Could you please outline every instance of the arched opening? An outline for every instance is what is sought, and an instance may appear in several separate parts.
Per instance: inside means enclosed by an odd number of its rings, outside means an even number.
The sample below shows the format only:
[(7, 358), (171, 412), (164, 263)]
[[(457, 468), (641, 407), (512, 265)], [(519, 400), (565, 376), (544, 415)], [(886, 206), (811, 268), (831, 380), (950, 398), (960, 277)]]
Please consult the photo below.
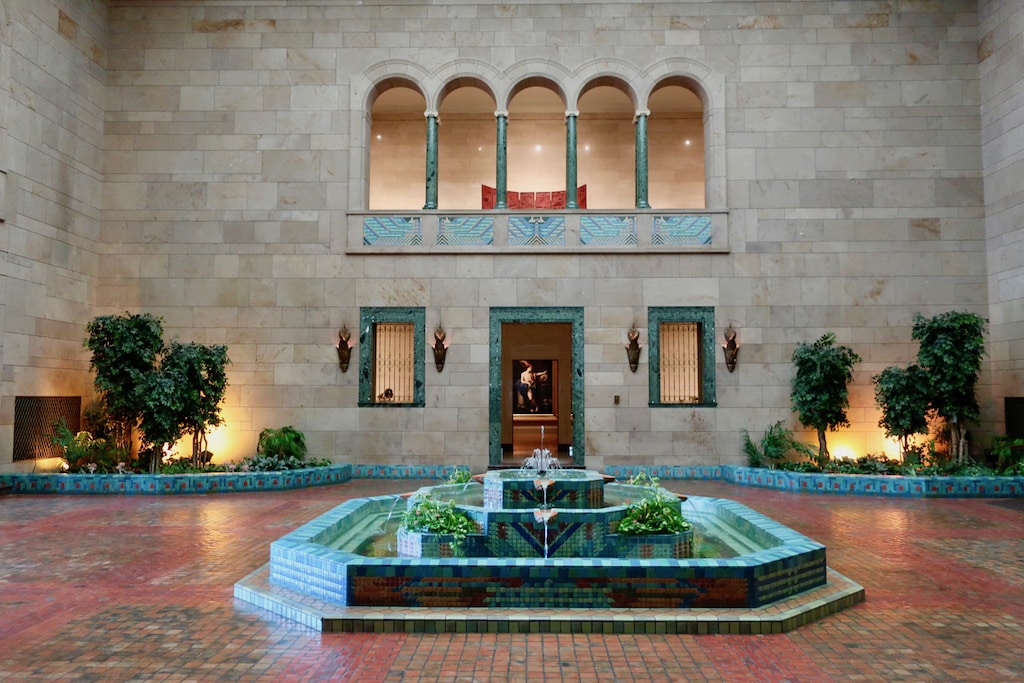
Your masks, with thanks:
[[(539, 205), (554, 192), (565, 192), (565, 104), (562, 96), (553, 89), (553, 84), (538, 80), (525, 83), (513, 96), (509, 104), (507, 183), (509, 194), (509, 208), (551, 208)], [(516, 200), (519, 193), (527, 193), (537, 206), (520, 206)]]
[(633, 207), (635, 200), (635, 134), (633, 121), (635, 106), (628, 94), (614, 82), (594, 82), (585, 89), (579, 100), (580, 115), (577, 134), (578, 184), (587, 186), (587, 209), (620, 209)]
[(496, 128), (494, 112), (496, 105), (493, 96), (475, 83), (458, 85), (445, 94), (439, 108), (440, 125), (438, 139), (438, 208), (448, 210), (481, 209), (481, 185), (495, 185), (496, 163)]
[(426, 104), (424, 95), (410, 83), (399, 81), (379, 86), (371, 107), (369, 184), (369, 209), (374, 210), (415, 210), (423, 207), (426, 159), (426, 125), (424, 115)]
[(673, 78), (660, 82), (649, 97), (648, 108), (651, 113), (648, 121), (649, 197), (651, 206), (657, 208), (706, 208), (705, 171), (704, 106), (700, 97), (696, 94), (694, 85), (684, 78)]

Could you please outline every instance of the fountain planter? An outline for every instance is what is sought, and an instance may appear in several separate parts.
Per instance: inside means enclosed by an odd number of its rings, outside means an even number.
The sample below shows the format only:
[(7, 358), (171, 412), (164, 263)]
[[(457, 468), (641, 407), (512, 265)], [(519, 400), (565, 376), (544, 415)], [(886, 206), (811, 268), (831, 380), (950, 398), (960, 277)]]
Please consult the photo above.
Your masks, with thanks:
[(672, 559), (691, 558), (693, 554), (693, 529), (676, 533), (637, 535), (613, 535), (614, 546), (617, 550), (618, 556), (625, 559)]
[(397, 556), (407, 558), (449, 558), (459, 556), (453, 547), (456, 541), (454, 534), (438, 534), (422, 532), (408, 531), (404, 529), (399, 529), (396, 540), (397, 550)]

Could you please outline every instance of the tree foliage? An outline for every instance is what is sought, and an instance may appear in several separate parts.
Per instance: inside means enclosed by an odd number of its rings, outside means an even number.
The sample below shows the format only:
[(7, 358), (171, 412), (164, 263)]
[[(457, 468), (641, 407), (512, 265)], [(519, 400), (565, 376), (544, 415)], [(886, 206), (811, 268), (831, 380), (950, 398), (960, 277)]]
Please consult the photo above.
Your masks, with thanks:
[(882, 412), (878, 425), (884, 429), (887, 437), (893, 437), (899, 440), (901, 451), (906, 457), (911, 436), (928, 432), (927, 414), (929, 402), (928, 374), (918, 365), (911, 365), (906, 368), (891, 366), (886, 368), (872, 379), (875, 386), (875, 400)]
[(120, 316), (101, 316), (88, 323), (85, 344), (93, 353), (91, 365), (96, 374), (95, 384), (112, 418), (121, 426), (117, 444), (130, 446), (132, 429), (137, 425), (141, 433), (142, 447), (153, 454), (150, 465), (154, 472), (158, 466), (161, 453), (166, 445), (176, 443), (185, 433), (193, 436), (193, 461), (195, 465), (205, 449), (206, 430), (221, 424), (220, 408), (227, 386), (226, 365), (229, 361), (226, 347), (173, 342), (168, 346), (164, 346), (162, 320), (149, 314), (127, 314)]
[(149, 314), (126, 314), (122, 316), (115, 315), (101, 316), (89, 322), (86, 327), (87, 335), (84, 344), (92, 353), (91, 366), (95, 373), (94, 385), (104, 402), (109, 416), (115, 425), (114, 436), (117, 446), (130, 450), (132, 439), (132, 431), (141, 416), (142, 398), (140, 392), (154, 371), (158, 357), (163, 347), (161, 319)]
[(175, 341), (171, 343), (162, 357), (160, 365), (160, 375), (170, 381), (175, 395), (173, 416), (182, 435), (190, 435), (192, 439), (192, 465), (199, 466), (206, 451), (206, 431), (223, 423), (219, 409), (228, 385), (225, 367), (228, 362), (226, 346), (220, 345), (207, 346), (194, 343), (183, 344)]
[(984, 339), (987, 321), (974, 313), (951, 311), (927, 319), (919, 314), (915, 316), (911, 337), (919, 342), (918, 364), (927, 372), (930, 398), (930, 410), (947, 421), (950, 428), (950, 455), (959, 463), (965, 462), (967, 454), (966, 441), (964, 437), (964, 422), (978, 418), (980, 410), (976, 399), (975, 390), (985, 352)]
[(852, 367), (862, 359), (849, 347), (835, 344), (835, 334), (830, 332), (825, 334), (812, 344), (801, 344), (795, 349), (792, 359), (797, 369), (792, 382), (791, 398), (801, 424), (817, 430), (819, 446), (818, 459), (823, 462), (829, 459), (826, 437), (826, 432), (849, 424), (846, 413), (849, 403), (848, 383), (852, 380)]

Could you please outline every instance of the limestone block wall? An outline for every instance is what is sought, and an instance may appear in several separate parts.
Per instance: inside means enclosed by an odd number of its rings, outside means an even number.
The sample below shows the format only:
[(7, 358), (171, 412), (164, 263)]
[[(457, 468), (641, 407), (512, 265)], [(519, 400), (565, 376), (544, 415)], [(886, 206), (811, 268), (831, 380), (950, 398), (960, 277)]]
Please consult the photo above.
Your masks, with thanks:
[[(287, 421), (308, 430), (315, 452), (362, 461), (481, 462), (486, 430), (487, 308), (496, 305), (569, 305), (586, 307), (587, 463), (611, 460), (693, 463), (738, 460), (739, 430), (791, 418), (787, 399), (792, 346), (832, 329), (865, 358), (855, 383), (851, 449), (881, 449), (869, 377), (883, 367), (912, 358), (909, 327), (913, 314), (967, 307), (983, 311), (987, 300), (979, 128), (976, 17), (969, 2), (889, 13), (841, 3), (812, 3), (789, 15), (766, 3), (716, 3), (716, 15), (682, 14), (676, 4), (436, 5), (251, 4), (238, 6), (117, 2), (112, 9), (110, 158), (104, 239), (119, 253), (99, 285), (105, 302), (159, 311), (185, 337), (229, 343), (234, 361), (228, 421), (243, 432)], [(479, 59), (506, 71), (524, 60), (550, 59), (570, 71), (596, 56), (625, 60), (641, 70), (669, 56), (695, 59), (725, 78), (731, 251), (728, 255), (367, 257), (346, 255), (340, 225), (352, 187), (346, 186), (351, 132), (348, 87), (354, 76), (381, 62), (402, 58), (433, 71), (454, 59)], [(399, 411), (356, 409), (354, 374), (341, 375), (332, 360), (335, 329), (356, 319), (359, 305), (425, 305), (429, 324), (444, 321), (452, 344), (446, 373), (428, 375), (427, 408)], [(719, 407), (712, 409), (649, 409), (645, 373), (630, 374), (623, 361), (624, 332), (652, 305), (715, 305), (719, 322), (739, 327), (742, 347), (739, 373), (719, 373)]]
[(1024, 78), (1019, 67), (1024, 35), (1024, 8), (1019, 3), (987, 1), (979, 3), (980, 25), (979, 55), (981, 80), (982, 150), (985, 172), (986, 231), (988, 245), (988, 258), (993, 396), (996, 412), (996, 431), (1003, 432), (1002, 402), (1005, 396), (1024, 397), (1024, 183), (1020, 182), (1024, 173)]
[[(765, 2), (410, 3), (318, 1), (248, 2), (110, 0), (101, 71), (89, 52), (62, 46), (73, 75), (107, 80), (101, 96), (61, 101), (95, 108), (103, 168), (102, 200), (81, 203), (99, 243), (96, 268), (51, 266), (59, 254), (40, 256), (56, 310), (68, 305), (64, 277), (82, 281), (84, 306), (59, 314), (58, 332), (44, 336), (72, 346), (90, 315), (138, 309), (164, 316), (169, 334), (186, 341), (228, 344), (231, 359), (226, 428), (210, 440), (219, 460), (250, 454), (260, 428), (292, 424), (305, 431), (313, 454), (356, 463), (467, 464), (478, 470), (487, 465), (489, 309), (495, 306), (583, 306), (587, 466), (741, 463), (740, 430), (759, 432), (777, 419), (796, 425), (788, 403), (794, 345), (832, 330), (863, 357), (852, 387), (851, 428), (832, 437), (834, 454), (891, 451), (878, 428), (870, 377), (886, 366), (913, 359), (912, 316), (957, 309), (989, 314), (989, 300), (1000, 310), (998, 362), (1020, 363), (1013, 295), (990, 295), (990, 286), (1013, 278), (1014, 269), (991, 266), (1012, 212), (986, 225), (983, 179), (999, 180), (1006, 163), (987, 162), (1002, 124), (982, 125), (982, 103), (1000, 103), (991, 57), (979, 66), (979, 14), (974, 0), (935, 3)], [(723, 157), (708, 164), (707, 174), (724, 176), (730, 251), (716, 254), (547, 254), (363, 255), (348, 253), (347, 210), (366, 207), (366, 106), (351, 88), (368, 73), (389, 74), (388, 64), (414, 64), (430, 89), (451, 64), (483, 64), (499, 78), (560, 77), (599, 61), (641, 75), (670, 60), (684, 60), (725, 83), (721, 103)], [(644, 329), (649, 306), (714, 306), (718, 330), (731, 324), (739, 331), (740, 365), (731, 375), (717, 358), (717, 408), (648, 408), (646, 350), (638, 374), (629, 372), (623, 347), (632, 324)], [(451, 345), (443, 374), (427, 359), (425, 408), (358, 409), (357, 371), (340, 372), (334, 348), (340, 326), (356, 327), (361, 306), (424, 306), (428, 329), (443, 323)], [(91, 26), (93, 14), (79, 15), (78, 3), (29, 3), (39, 7), (37, 51), (53, 50), (62, 13), (79, 26)], [(48, 380), (61, 372), (55, 351), (4, 362), (4, 407), (16, 391), (7, 374)], [(62, 172), (90, 180), (91, 165), (71, 155), (39, 187), (38, 197), (89, 195), (60, 193)], [(978, 447), (995, 421), (991, 372), (986, 373)], [(990, 2), (982, 14), (994, 33), (1014, 3)], [(89, 382), (80, 348), (67, 361), (81, 386)], [(4, 331), (19, 328), (34, 316), (12, 313), (8, 296)], [(44, 69), (28, 70), (32, 92), (49, 82)], [(1010, 64), (1021, 49), (1009, 40), (996, 62)], [(65, 128), (50, 122), (37, 135), (66, 139)]]
[[(106, 5), (99, 1), (4, 0), (0, 5), (0, 271), (0, 466), (11, 465), (15, 396), (89, 396), (92, 384), (82, 346), (85, 325), (95, 306), (95, 274), (102, 246), (98, 244), (102, 197), (103, 135), (106, 100)], [(39, 464), (28, 460), (18, 466), (31, 468)]]

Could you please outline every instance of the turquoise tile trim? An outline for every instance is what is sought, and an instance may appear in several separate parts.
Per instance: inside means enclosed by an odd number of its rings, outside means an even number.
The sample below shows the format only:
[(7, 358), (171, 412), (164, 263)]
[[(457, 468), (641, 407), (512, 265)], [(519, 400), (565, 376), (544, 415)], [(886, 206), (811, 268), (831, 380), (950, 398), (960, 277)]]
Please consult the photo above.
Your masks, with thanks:
[(719, 480), (740, 485), (760, 487), (798, 493), (919, 498), (1015, 498), (1024, 497), (1024, 477), (980, 477), (861, 475), (841, 475), (791, 472), (764, 468), (755, 468), (732, 465), (695, 467), (659, 466), (615, 466), (606, 468), (604, 472), (623, 481), (641, 472), (666, 480), (672, 479)]
[(712, 240), (711, 227), (711, 217), (706, 215), (671, 215), (667, 216), (656, 216), (653, 222), (652, 245), (710, 245)]
[(363, 220), (363, 244), (378, 246), (416, 246), (422, 244), (422, 227), (421, 218), (417, 216), (407, 216), (391, 215), (389, 216), (365, 216)]
[[(648, 342), (649, 404), (653, 407), (689, 407), (699, 406), (712, 407), (716, 405), (715, 342), (714, 307), (680, 306), (682, 307), (648, 307)], [(660, 399), (660, 362), (661, 358), (660, 337), (660, 325), (664, 322), (696, 322), (700, 324), (701, 338), (701, 372), (702, 394), (700, 403), (662, 403)]]
[[(186, 475), (46, 474), (0, 473), (0, 486), (13, 494), (164, 495), (225, 493), (296, 489), (343, 483), (352, 479), (446, 479), (457, 466), (407, 465), (369, 465), (337, 464), (332, 466), (267, 473), (219, 473)], [(1024, 477), (979, 477), (835, 475), (801, 473), (733, 465), (703, 466), (641, 466), (619, 465), (606, 467), (604, 473), (622, 481), (643, 472), (663, 480), (718, 480), (745, 486), (753, 486), (800, 493), (917, 498), (1024, 498)]]
[(493, 245), (493, 237), (494, 217), (490, 215), (460, 215), (440, 217), (438, 231), (436, 241), (438, 246), (475, 245)]
[(236, 472), (170, 475), (132, 474), (0, 474), (0, 484), (9, 484), (15, 493), (162, 495), (227, 493), (267, 490), (288, 490), (343, 483), (352, 479), (352, 464), (340, 464), (330, 466), (271, 472)]
[(538, 215), (534, 216), (510, 215), (508, 222), (509, 242), (510, 246), (565, 246), (565, 217), (560, 215), (548, 216)]
[(621, 216), (582, 214), (580, 218), (580, 237), (582, 245), (613, 246), (637, 246), (636, 216)]
[(584, 309), (580, 307), (496, 307), (490, 309), (489, 334), (491, 342), (489, 353), (489, 465), (498, 467), (501, 463), (501, 403), (502, 323), (516, 323), (569, 322), (572, 326), (571, 409), (573, 413), (573, 458), (571, 464), (576, 467), (583, 467), (585, 459), (584, 349)]
[[(424, 308), (380, 307), (364, 307), (360, 309), (359, 355), (359, 406), (387, 408), (402, 407), (421, 407), (425, 405), (425, 379), (424, 372), (425, 346), (425, 312)], [(385, 323), (412, 323), (415, 329), (414, 342), (414, 368), (413, 401), (406, 403), (379, 403), (375, 402), (373, 375), (374, 324)]]

